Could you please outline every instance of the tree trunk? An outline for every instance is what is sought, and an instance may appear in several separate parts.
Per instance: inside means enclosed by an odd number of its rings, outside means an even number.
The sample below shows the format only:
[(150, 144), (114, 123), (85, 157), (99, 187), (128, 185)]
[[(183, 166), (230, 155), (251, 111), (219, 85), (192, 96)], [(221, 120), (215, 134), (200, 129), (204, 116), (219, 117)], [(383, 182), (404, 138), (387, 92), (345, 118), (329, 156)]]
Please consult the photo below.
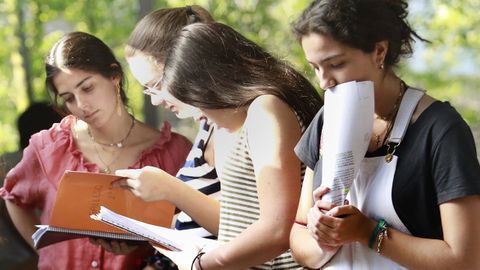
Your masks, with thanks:
[(32, 69), (31, 65), (30, 54), (26, 44), (25, 26), (25, 18), (23, 9), (24, 5), (24, 0), (17, 0), (16, 7), (15, 7), (17, 15), (18, 20), (17, 29), (17, 35), (20, 43), (19, 52), (22, 58), (22, 65), (24, 69), (25, 74), (24, 78), (25, 82), (27, 96), (30, 104), (34, 101), (32, 81)]
[[(145, 123), (150, 126), (156, 128), (158, 128), (159, 124), (159, 119), (158, 115), (157, 108), (151, 104), (149, 96), (145, 95), (144, 94), (143, 104), (144, 102), (143, 110), (145, 118)], [(153, 0), (139, 0), (139, 5), (138, 20), (139, 20), (153, 10)]]

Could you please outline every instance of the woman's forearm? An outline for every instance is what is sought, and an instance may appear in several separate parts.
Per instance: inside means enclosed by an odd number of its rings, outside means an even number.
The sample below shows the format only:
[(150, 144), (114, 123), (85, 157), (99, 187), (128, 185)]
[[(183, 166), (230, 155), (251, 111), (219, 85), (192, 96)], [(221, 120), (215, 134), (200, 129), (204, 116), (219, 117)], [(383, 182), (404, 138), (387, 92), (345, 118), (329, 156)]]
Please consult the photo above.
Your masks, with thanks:
[(174, 189), (177, 191), (169, 196), (169, 200), (180, 209), (185, 212), (196, 222), (201, 226), (214, 235), (218, 235), (220, 205), (218, 201), (189, 186), (180, 180), (176, 180)]
[(290, 246), (292, 253), (296, 261), (300, 264), (309, 268), (315, 269), (319, 268), (329, 261), (333, 256), (337, 252), (335, 251), (331, 252), (322, 250), (314, 238), (309, 234), (308, 230), (305, 226), (294, 224), (291, 231), (290, 238)]
[(33, 210), (21, 208), (21, 207), (7, 200), (6, 201), (6, 206), (9, 214), (17, 230), (20, 234), (31, 247), (35, 250), (33, 240), (31, 236), (36, 230), (35, 225), (39, 223), (38, 219), (35, 214)]
[(440, 210), (442, 222), (443, 238), (442, 240), (415, 237), (392, 229), (388, 230), (388, 238), (382, 241), (381, 254), (411, 269), (480, 269), (480, 258), (478, 255), (480, 248), (480, 211), (478, 210), (480, 206), (480, 196), (476, 195), (453, 200), (440, 205)]
[(263, 220), (261, 219), (251, 225), (239, 235), (227, 243), (214, 250), (206, 253), (202, 258), (202, 268), (211, 270), (230, 269), (228, 270), (239, 269), (244, 269), (261, 264), (273, 259), (289, 249), (289, 235), (290, 227), (287, 223)]

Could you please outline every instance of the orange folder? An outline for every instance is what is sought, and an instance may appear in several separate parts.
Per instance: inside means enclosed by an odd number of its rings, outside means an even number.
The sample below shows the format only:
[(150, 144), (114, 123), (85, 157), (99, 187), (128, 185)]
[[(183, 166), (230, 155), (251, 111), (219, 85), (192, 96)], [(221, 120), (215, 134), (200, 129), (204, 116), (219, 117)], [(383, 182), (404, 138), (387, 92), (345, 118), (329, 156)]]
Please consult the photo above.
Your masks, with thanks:
[(90, 216), (99, 212), (100, 206), (104, 206), (122, 215), (147, 223), (170, 228), (175, 210), (175, 206), (167, 201), (146, 202), (136, 197), (128, 190), (121, 188), (112, 188), (110, 183), (122, 177), (113, 175), (85, 172), (66, 171), (59, 185), (54, 206), (48, 226), (39, 225), (39, 229), (33, 236), (36, 248), (38, 248), (61, 241), (82, 237), (102, 237), (115, 239), (147, 241), (139, 237), (93, 219)]

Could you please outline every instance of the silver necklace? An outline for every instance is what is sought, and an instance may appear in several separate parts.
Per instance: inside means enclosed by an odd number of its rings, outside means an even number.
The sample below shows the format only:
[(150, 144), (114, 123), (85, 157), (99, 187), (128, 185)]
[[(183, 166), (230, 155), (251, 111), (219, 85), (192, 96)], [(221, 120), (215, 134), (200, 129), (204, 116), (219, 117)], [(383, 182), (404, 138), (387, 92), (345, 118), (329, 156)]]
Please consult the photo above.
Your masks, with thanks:
[(118, 148), (123, 148), (124, 144), (124, 143), (128, 138), (131, 133), (132, 129), (133, 130), (135, 122), (133, 115), (131, 115), (132, 122), (128, 131), (124, 138), (117, 142), (111, 143), (107, 143), (101, 142), (96, 140), (91, 132), (90, 128), (88, 126), (88, 134), (90, 138), (94, 143), (105, 146), (110, 147), (114, 147), (114, 146)]

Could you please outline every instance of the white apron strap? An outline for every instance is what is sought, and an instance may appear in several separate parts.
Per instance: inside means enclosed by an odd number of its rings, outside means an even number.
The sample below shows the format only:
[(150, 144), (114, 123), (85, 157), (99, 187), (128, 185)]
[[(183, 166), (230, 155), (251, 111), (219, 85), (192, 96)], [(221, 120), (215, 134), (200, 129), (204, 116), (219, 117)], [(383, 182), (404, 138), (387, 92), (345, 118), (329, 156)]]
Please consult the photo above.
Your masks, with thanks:
[(388, 139), (388, 143), (400, 144), (404, 136), (409, 124), (411, 120), (412, 115), (416, 108), (418, 103), (423, 96), (425, 91), (421, 89), (412, 88), (408, 88), (404, 94), (392, 130)]
[(420, 99), (421, 99), (425, 92), (424, 90), (413, 88), (408, 88), (405, 93), (402, 99), (397, 115), (395, 119), (393, 128), (387, 141), (387, 153), (385, 157), (386, 162), (388, 163), (392, 161), (395, 151), (402, 141), (409, 124), (414, 111)]

